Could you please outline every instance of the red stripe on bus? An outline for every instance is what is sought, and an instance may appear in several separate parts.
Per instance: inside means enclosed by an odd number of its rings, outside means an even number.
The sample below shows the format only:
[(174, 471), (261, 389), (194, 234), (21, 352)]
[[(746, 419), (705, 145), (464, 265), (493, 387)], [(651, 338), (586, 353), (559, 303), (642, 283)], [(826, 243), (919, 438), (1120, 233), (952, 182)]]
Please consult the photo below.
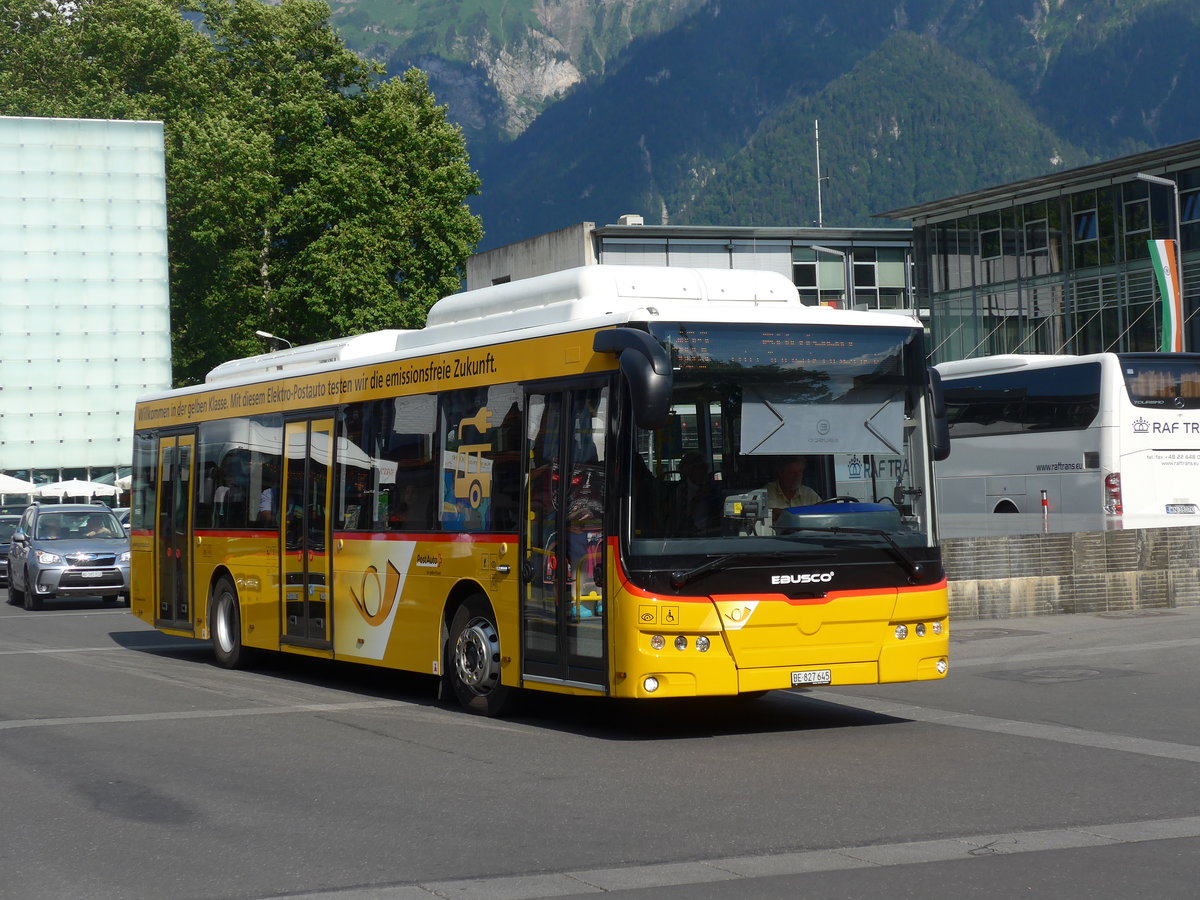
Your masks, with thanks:
[(515, 534), (511, 535), (489, 533), (485, 534), (469, 533), (379, 532), (334, 532), (333, 537), (338, 540), (371, 541), (440, 542), (444, 543), (455, 542), (478, 543), (511, 543), (515, 545), (518, 539)]

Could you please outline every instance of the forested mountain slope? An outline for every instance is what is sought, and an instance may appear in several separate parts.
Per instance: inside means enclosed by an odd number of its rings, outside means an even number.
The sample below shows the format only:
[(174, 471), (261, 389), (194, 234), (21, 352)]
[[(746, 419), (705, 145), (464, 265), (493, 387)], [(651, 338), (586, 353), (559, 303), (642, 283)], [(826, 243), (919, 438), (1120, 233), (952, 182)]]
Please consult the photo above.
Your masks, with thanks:
[(820, 119), (826, 224), (882, 224), (872, 213), (1200, 136), (1200, 108), (1189, 102), (1200, 87), (1195, 47), (1200, 45), (1200, 5), (1193, 0), (972, 0), (839, 0), (496, 0), (358, 0), (335, 8), (335, 19), (352, 45), (385, 59), (394, 70), (414, 63), (430, 72), (432, 88), (463, 129), (484, 190), (471, 206), (484, 217), (485, 248), (583, 220), (611, 222), (623, 212), (641, 212), (648, 222), (802, 225), (816, 220), (813, 120)]

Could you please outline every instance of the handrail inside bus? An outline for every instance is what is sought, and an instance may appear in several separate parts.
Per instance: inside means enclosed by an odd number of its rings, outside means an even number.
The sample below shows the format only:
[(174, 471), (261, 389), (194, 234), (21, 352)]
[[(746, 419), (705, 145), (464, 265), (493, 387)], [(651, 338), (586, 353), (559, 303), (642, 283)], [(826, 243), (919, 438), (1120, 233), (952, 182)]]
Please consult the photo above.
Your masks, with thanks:
[(629, 384), (633, 400), (634, 419), (639, 426), (650, 431), (665, 426), (670, 413), (673, 376), (669, 356), (664, 348), (646, 332), (635, 328), (623, 327), (597, 331), (593, 341), (593, 349), (598, 352), (610, 352), (618, 355), (621, 372)]

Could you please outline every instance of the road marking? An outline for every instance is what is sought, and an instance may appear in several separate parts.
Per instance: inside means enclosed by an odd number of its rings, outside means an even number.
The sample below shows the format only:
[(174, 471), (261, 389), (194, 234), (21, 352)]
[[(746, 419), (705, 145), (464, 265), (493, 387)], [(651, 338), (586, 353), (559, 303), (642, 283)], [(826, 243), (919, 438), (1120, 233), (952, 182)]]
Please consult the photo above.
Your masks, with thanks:
[(1071, 727), (998, 718), (933, 709), (886, 700), (845, 695), (830, 691), (814, 690), (805, 694), (786, 694), (795, 699), (809, 697), (884, 715), (934, 724), (1037, 739), (1183, 761), (1200, 763), (1200, 746), (1154, 740)]
[(92, 653), (98, 652), (135, 651), (179, 649), (190, 649), (200, 647), (202, 642), (192, 640), (172, 643), (164, 642), (149, 642), (137, 645), (66, 648), (26, 648), (10, 650), (0, 650), (0, 655), (47, 654)]
[(96, 609), (71, 611), (63, 610), (24, 611), (8, 616), (2, 616), (10, 621), (19, 621), (32, 618), (51, 617), (56, 618), (74, 616), (115, 615), (132, 616), (128, 609), (120, 608), (116, 609)]
[(488, 878), (451, 880), (398, 885), (364, 885), (321, 892), (284, 895), (293, 900), (427, 900), (432, 897), (468, 900), (528, 900), (778, 876), (790, 876), (859, 868), (879, 868), (914, 864), (956, 861), (1042, 851), (1086, 848), (1162, 840), (1200, 837), (1200, 816), (1033, 831), (975, 835), (956, 838), (669, 863)]
[(454, 724), (505, 731), (523, 731), (525, 727), (464, 715), (454, 709), (440, 710), (394, 700), (371, 700), (330, 703), (314, 703), (264, 707), (121, 714), (97, 716), (53, 717), (0, 721), (0, 731), (31, 728), (189, 720), (339, 712), (376, 709), (393, 709), (404, 713), (407, 718), (427, 718), (445, 724)]
[(972, 667), (988, 666), (1022, 662), (1041, 661), (1051, 659), (1057, 660), (1069, 657), (1102, 655), (1107, 656), (1132, 653), (1142, 654), (1171, 649), (1200, 647), (1200, 639), (1181, 639), (1133, 644), (1121, 644), (1088, 648), (1059, 648), (1033, 653), (974, 658), (964, 660), (951, 654), (951, 670)]

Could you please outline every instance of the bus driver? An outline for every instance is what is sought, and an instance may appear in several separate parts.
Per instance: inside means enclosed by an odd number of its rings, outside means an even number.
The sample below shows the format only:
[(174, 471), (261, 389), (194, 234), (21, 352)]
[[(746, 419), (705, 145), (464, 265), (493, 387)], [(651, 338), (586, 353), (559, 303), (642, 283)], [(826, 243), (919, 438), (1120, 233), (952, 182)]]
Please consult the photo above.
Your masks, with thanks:
[(806, 458), (802, 456), (783, 459), (776, 468), (776, 479), (766, 485), (768, 507), (771, 511), (772, 523), (777, 521), (782, 510), (793, 507), (818, 504), (821, 498), (813, 489), (802, 483), (806, 468)]

